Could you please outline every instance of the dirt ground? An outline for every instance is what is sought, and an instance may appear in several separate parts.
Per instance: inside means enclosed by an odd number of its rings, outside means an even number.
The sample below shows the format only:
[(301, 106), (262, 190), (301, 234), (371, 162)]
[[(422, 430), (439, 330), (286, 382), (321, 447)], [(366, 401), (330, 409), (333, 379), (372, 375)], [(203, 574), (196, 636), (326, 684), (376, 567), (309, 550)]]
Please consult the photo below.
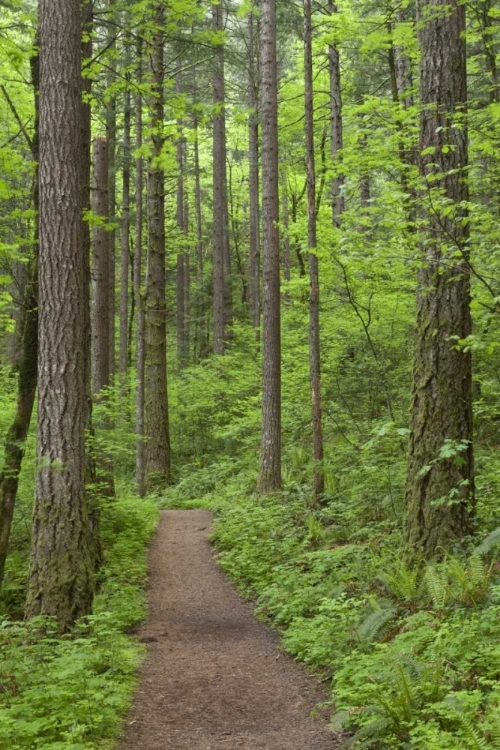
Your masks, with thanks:
[(253, 617), (251, 606), (241, 600), (232, 585), (216, 566), (207, 538), (210, 532), (211, 514), (205, 510), (164, 512), (157, 535), (151, 549), (149, 590), (150, 616), (138, 635), (148, 646), (148, 656), (143, 667), (134, 705), (127, 720), (120, 750), (327, 750), (338, 747), (338, 738), (329, 729), (324, 718), (311, 719), (314, 706), (326, 698), (319, 684), (291, 659), (279, 651), (276, 635)]

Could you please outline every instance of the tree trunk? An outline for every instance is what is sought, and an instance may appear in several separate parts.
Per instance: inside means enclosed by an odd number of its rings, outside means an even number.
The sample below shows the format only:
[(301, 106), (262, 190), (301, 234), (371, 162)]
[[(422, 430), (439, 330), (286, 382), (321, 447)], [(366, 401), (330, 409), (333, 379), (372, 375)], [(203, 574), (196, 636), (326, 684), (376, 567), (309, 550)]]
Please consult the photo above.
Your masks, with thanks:
[[(106, 129), (108, 168), (108, 216), (112, 227), (109, 231), (109, 246), (110, 250), (109, 259), (109, 340), (110, 352), (109, 356), (110, 382), (113, 383), (116, 370), (116, 347), (115, 322), (116, 304), (115, 300), (116, 282), (116, 260), (115, 256), (116, 246), (116, 231), (115, 227), (116, 217), (116, 132), (117, 128), (116, 115), (116, 95), (112, 94), (108, 100), (106, 106)], [(108, 12), (108, 23), (106, 44), (110, 56), (108, 66), (108, 72), (106, 84), (108, 89), (114, 85), (116, 78), (116, 47), (115, 12), (116, 0), (108, 0), (107, 8)]]
[(166, 306), (165, 237), (164, 217), (165, 213), (164, 182), (164, 172), (160, 160), (163, 144), (164, 95), (163, 91), (164, 69), (164, 34), (165, 16), (163, 2), (158, 2), (154, 10), (155, 24), (150, 52), (152, 91), (151, 103), (152, 147), (148, 167), (148, 208), (149, 252), (146, 291), (146, 353), (145, 376), (145, 421), (147, 486), (149, 490), (165, 488), (170, 479), (170, 450), (167, 387)]
[(100, 223), (93, 230), (93, 294), (92, 327), (93, 352), (92, 367), (92, 379), (94, 396), (98, 396), (104, 388), (108, 387), (110, 383), (110, 300), (109, 293), (110, 251), (109, 234), (107, 230), (108, 212), (108, 170), (107, 151), (108, 145), (105, 138), (99, 138), (94, 141), (94, 177), (92, 194), (93, 214), (100, 219)]
[(62, 632), (69, 630), (77, 618), (91, 611), (93, 592), (93, 563), (90, 545), (85, 486), (85, 440), (87, 391), (85, 357), (88, 312), (87, 277), (82, 217), (84, 180), (82, 153), (82, 136), (81, 21), (79, 0), (40, 0), (39, 24), (40, 42), (40, 172), (39, 359), (39, 386), (37, 468), (32, 546), (26, 609), (26, 618), (42, 615), (54, 616)]
[(428, 558), (439, 556), (457, 540), (471, 532), (474, 518), (474, 499), (471, 354), (456, 347), (456, 342), (467, 338), (471, 332), (470, 297), (469, 235), (465, 204), (468, 200), (467, 171), (466, 80), (465, 7), (455, 0), (420, 2), (421, 50), (420, 92), (422, 107), (420, 126), (421, 177), (427, 183), (427, 191), (422, 197), (426, 223), (422, 241), (422, 267), (418, 276), (417, 319), (414, 360), (410, 442), (407, 473), (405, 539), (411, 554), (421, 552)]
[[(189, 269), (189, 257), (186, 251), (186, 246), (188, 239), (188, 220), (185, 202), (185, 184), (184, 180), (185, 164), (185, 139), (182, 133), (182, 122), (178, 123), (180, 134), (177, 144), (177, 166), (178, 170), (177, 187), (177, 207), (176, 218), (180, 241), (182, 245), (177, 256), (177, 351), (179, 372), (186, 368), (189, 362), (189, 345), (188, 322), (188, 291)], [(178, 81), (178, 93), (182, 91), (180, 81)]]
[(250, 292), (252, 316), (252, 322), (256, 332), (257, 339), (260, 338), (261, 295), (260, 244), (259, 174), (259, 151), (258, 147), (259, 139), (258, 92), (259, 87), (258, 56), (258, 50), (255, 30), (256, 22), (254, 14), (250, 12), (248, 16), (249, 64), (248, 94), (250, 114), (249, 119), (249, 191), (250, 253)]
[(262, 88), (261, 116), (262, 122), (262, 194), (263, 256), (263, 328), (262, 332), (263, 358), (262, 426), (260, 461), (259, 490), (263, 495), (279, 490), (282, 484), (281, 473), (281, 342), (280, 319), (280, 258), (279, 235), (278, 120), (276, 41), (276, 9), (275, 0), (261, 0), (261, 54)]
[[(343, 194), (344, 176), (339, 170), (342, 163), (343, 131), (342, 112), (342, 99), (340, 75), (340, 59), (338, 50), (335, 44), (330, 44), (328, 52), (329, 62), (330, 96), (331, 146), (331, 157), (334, 168), (337, 173), (332, 181), (332, 206), (333, 222), (336, 227), (340, 226), (342, 215), (345, 209), (345, 202)], [(336, 4), (332, 0), (328, 0), (327, 9), (328, 13), (332, 16), (338, 12)]]
[(313, 490), (313, 502), (319, 502), (324, 492), (324, 473), (323, 462), (324, 456), (321, 393), (320, 334), (319, 307), (320, 303), (319, 280), (319, 266), (317, 254), (316, 186), (314, 142), (314, 104), (313, 81), (312, 26), (311, 0), (304, 0), (304, 45), (305, 85), (305, 114), (307, 181), (309, 267), (310, 285), (309, 316), (309, 352), (310, 380), (312, 399), (313, 453), (314, 465)]
[(136, 148), (138, 155), (136, 163), (135, 212), (135, 232), (134, 275), (134, 294), (137, 313), (137, 383), (136, 406), (136, 468), (135, 475), (137, 495), (144, 497), (146, 493), (146, 453), (144, 415), (145, 405), (145, 302), (142, 292), (142, 257), (143, 235), (143, 186), (144, 180), (143, 159), (140, 154), (143, 145), (142, 130), (142, 98), (139, 87), (142, 83), (142, 41), (140, 36), (137, 43), (137, 74), (138, 92), (135, 98)]
[[(128, 85), (124, 97), (123, 153), (123, 173), (121, 239), (121, 274), (120, 297), (120, 341), (119, 368), (122, 397), (125, 405), (127, 393), (127, 376), (129, 360), (129, 343), (128, 338), (129, 316), (129, 244), (130, 222), (130, 172), (131, 150), (131, 92)], [(126, 40), (127, 48), (131, 41), (128, 36)]]
[[(215, 48), (213, 80), (213, 103), (214, 107), (213, 126), (213, 350), (215, 354), (224, 355), (227, 334), (226, 327), (231, 314), (228, 308), (228, 294), (230, 269), (229, 258), (228, 229), (226, 148), (225, 96), (224, 47), (220, 45)], [(219, 34), (223, 32), (223, 10), (220, 4), (212, 6), (213, 31)]]
[[(6, 436), (4, 448), (5, 457), (3, 467), (0, 473), (0, 590), (2, 586), (18, 487), (25, 445), (31, 421), (37, 383), (38, 331), (38, 227), (39, 202), (38, 170), (36, 170), (33, 194), (33, 207), (36, 214), (34, 236), (34, 257), (28, 269), (28, 280), (25, 290), (24, 306), (25, 310), (20, 361), (19, 360), (16, 414)], [(31, 57), (32, 80), (35, 103), (35, 127), (31, 145), (32, 156), (35, 163), (39, 161), (39, 121), (38, 102), (39, 80), (39, 64), (38, 53)]]

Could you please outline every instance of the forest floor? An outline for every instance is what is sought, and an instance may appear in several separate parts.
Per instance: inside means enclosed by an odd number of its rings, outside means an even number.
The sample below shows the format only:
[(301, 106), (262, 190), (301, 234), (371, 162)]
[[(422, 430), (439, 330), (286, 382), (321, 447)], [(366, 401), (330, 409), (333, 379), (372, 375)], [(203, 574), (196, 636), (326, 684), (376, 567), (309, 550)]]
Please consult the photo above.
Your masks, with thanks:
[(311, 715), (317, 705), (326, 698), (319, 683), (307, 674), (301, 666), (279, 650), (277, 634), (255, 619), (250, 605), (242, 600), (216, 565), (208, 540), (211, 518), (209, 511), (165, 511), (150, 553), (149, 616), (138, 635), (148, 646), (148, 655), (143, 667), (134, 704), (127, 720), (120, 750), (270, 750), (331, 750), (337, 746), (337, 735), (330, 730), (321, 712), (313, 719)]

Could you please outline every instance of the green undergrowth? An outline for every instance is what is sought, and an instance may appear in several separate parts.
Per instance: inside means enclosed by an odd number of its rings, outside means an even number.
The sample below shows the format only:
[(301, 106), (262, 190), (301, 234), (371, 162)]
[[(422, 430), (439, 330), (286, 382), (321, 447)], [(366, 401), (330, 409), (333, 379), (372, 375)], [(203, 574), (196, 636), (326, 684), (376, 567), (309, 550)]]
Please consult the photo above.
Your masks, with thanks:
[(332, 726), (346, 731), (345, 747), (399, 750), (498, 750), (500, 746), (500, 566), (495, 557), (500, 533), (492, 532), (485, 540), (471, 543), (469, 556), (451, 555), (440, 564), (422, 564), (409, 568), (404, 561), (398, 524), (374, 517), (366, 521), (366, 509), (344, 509), (333, 496), (323, 510), (313, 510), (308, 503), (307, 489), (290, 483), (283, 493), (261, 499), (250, 493), (256, 477), (227, 461), (186, 477), (167, 500), (171, 507), (181, 504), (181, 497), (193, 503), (198, 481), (204, 505), (213, 508), (216, 517), (214, 540), (221, 566), (235, 581), (243, 593), (256, 601), (258, 615), (280, 628), (285, 649), (319, 673), (332, 688)]
[(81, 620), (72, 634), (62, 637), (58, 635), (53, 621), (38, 617), (27, 624), (6, 620), (0, 622), (0, 750), (107, 750), (113, 747), (135, 686), (137, 669), (143, 654), (142, 647), (128, 634), (145, 616), (146, 549), (157, 525), (158, 515), (157, 504), (151, 500), (120, 498), (102, 510), (102, 534), (105, 556), (101, 587), (95, 601), (94, 614)]

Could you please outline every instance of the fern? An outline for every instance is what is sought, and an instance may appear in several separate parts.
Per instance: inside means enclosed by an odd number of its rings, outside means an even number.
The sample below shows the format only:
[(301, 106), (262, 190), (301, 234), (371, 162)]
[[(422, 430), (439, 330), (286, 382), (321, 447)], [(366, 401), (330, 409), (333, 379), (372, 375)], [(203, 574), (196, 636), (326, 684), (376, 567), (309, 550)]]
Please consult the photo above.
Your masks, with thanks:
[(448, 599), (448, 583), (442, 571), (435, 566), (428, 566), (425, 575), (425, 584), (433, 606), (437, 611), (441, 611), (444, 609)]
[(490, 553), (500, 542), (500, 528), (497, 528), (489, 534), (483, 541), (476, 549), (475, 552), (480, 555), (485, 555)]
[(460, 739), (460, 746), (461, 750), (486, 750), (488, 747), (488, 742), (473, 723), (469, 717), (457, 714), (457, 719), (465, 736), (465, 743)]
[(357, 630), (357, 634), (358, 638), (362, 643), (369, 644), (378, 639), (387, 630), (386, 626), (395, 619), (398, 613), (397, 609), (393, 607), (387, 608), (379, 608), (366, 617)]

